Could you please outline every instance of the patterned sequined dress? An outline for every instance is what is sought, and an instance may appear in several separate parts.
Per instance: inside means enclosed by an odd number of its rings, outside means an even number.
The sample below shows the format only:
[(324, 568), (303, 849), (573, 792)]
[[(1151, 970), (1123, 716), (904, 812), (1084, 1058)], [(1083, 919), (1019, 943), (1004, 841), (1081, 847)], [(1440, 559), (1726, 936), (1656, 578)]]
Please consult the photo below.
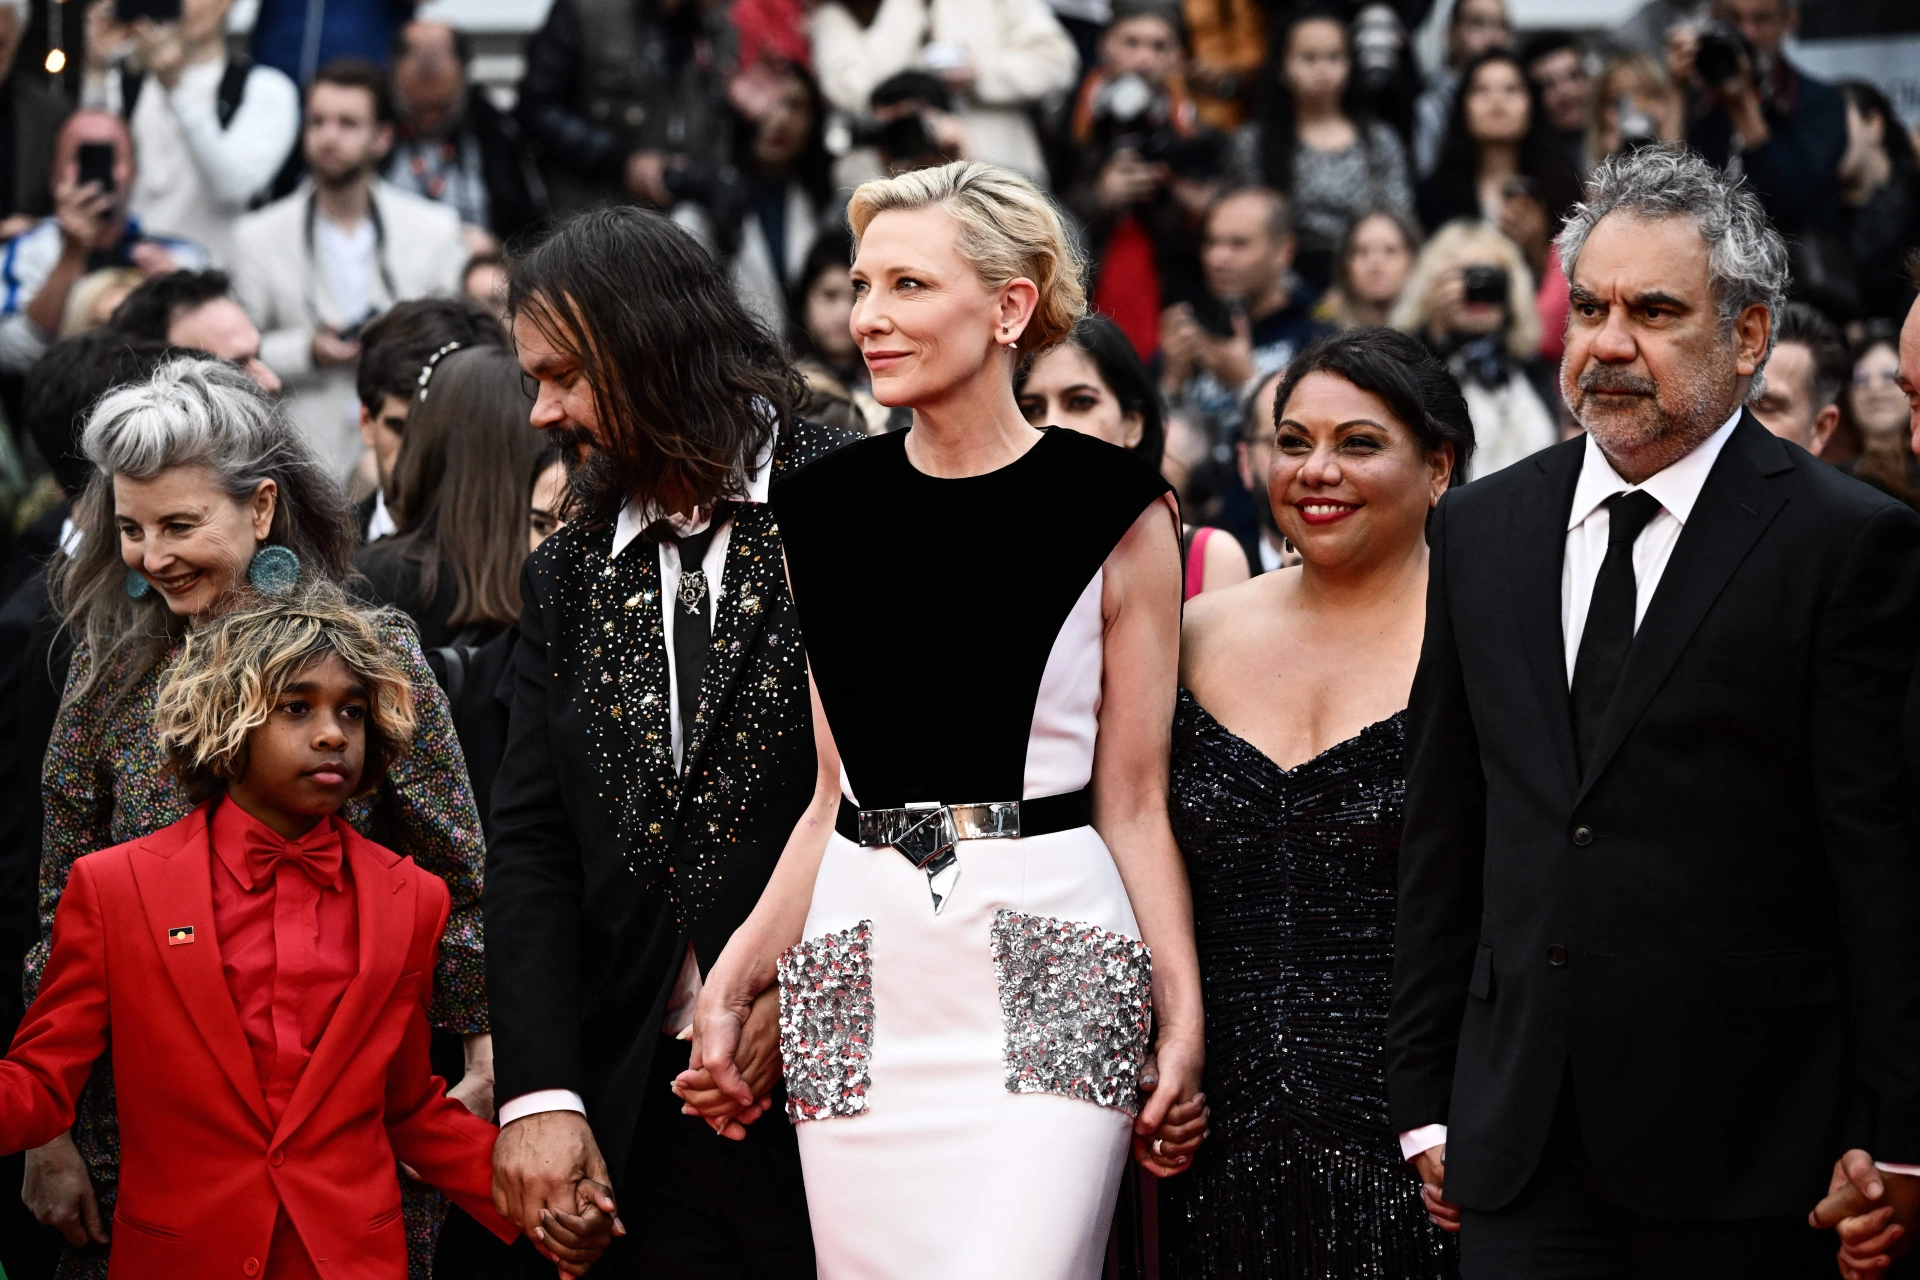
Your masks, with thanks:
[(1397, 713), (1289, 771), (1225, 728), (1182, 689), (1174, 727), (1171, 818), (1192, 881), (1207, 1023), (1207, 1092), (1213, 1132), (1190, 1173), (1162, 1184), (1163, 1276), (1180, 1280), (1275, 1277), (1297, 1280), (1433, 1280), (1456, 1275), (1455, 1249), (1426, 1219), (1416, 1179), (1389, 1124), (1384, 1062), (1404, 778), (1405, 714)]
[[(1090, 824), (1008, 838), (959, 841), (958, 878), (936, 915), (927, 875), (890, 847), (862, 847), (838, 833), (829, 837), (802, 938), (780, 963), (783, 1055), (822, 1280), (1090, 1280), (1099, 1273), (1128, 1140), (1149, 1028), (1150, 960), (1112, 854)], [(1102, 691), (1104, 562), (1135, 520), (1159, 500), (1166, 483), (1130, 454), (1079, 434), (1054, 428), (1014, 464), (978, 477), (939, 480), (912, 469), (900, 435), (855, 442), (774, 485), (773, 498), (816, 689), (842, 757), (844, 796), (864, 808), (1027, 800), (1078, 793), (1091, 779)]]

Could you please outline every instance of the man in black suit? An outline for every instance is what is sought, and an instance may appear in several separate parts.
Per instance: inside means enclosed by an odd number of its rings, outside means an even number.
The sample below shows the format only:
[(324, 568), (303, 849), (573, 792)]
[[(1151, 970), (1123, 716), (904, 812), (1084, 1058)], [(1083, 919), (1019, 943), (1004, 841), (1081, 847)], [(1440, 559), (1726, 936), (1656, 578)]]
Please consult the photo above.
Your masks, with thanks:
[[(608, 1212), (610, 1181), (626, 1231), (595, 1274), (703, 1278), (810, 1277), (815, 1269), (795, 1139), (786, 1123), (730, 1124), (724, 1138), (682, 1109), (671, 1085), (689, 1063), (688, 1033), (703, 975), (756, 902), (817, 780), (806, 666), (767, 493), (771, 479), (851, 438), (794, 419), (802, 391), (777, 342), (745, 314), (724, 275), (699, 245), (662, 216), (623, 206), (581, 214), (516, 266), (508, 299), (522, 370), (539, 385), (532, 421), (583, 452), (572, 479), (579, 514), (528, 560), (508, 743), (495, 787), (485, 903), (490, 997), (502, 1131), (495, 1155), (497, 1201), (531, 1233), (594, 1205)], [(769, 993), (747, 1023), (750, 1085), (764, 1104), (777, 1089), (777, 1000)]]
[(1603, 163), (1559, 242), (1573, 290), (1562, 390), (1588, 434), (1445, 497), (1432, 519), (1427, 634), (1413, 693), (1388, 1070), (1394, 1124), (1424, 1180), (1435, 1221), (1460, 1229), (1466, 1278), (1831, 1275), (1834, 1237), (1807, 1224), (1833, 1172), (1908, 1218), (1920, 1163), (1920, 875), (1902, 782), (1902, 710), (1920, 639), (1920, 516), (1770, 435), (1740, 406), (1757, 393), (1786, 279), (1786, 248), (1754, 198), (1696, 157), (1652, 148)]

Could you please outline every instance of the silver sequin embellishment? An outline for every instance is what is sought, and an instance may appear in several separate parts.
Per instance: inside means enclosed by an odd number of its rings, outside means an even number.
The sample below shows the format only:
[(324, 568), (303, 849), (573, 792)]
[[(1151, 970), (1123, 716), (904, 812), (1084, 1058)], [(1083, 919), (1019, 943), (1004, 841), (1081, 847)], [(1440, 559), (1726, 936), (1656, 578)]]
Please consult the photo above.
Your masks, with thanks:
[(1137, 1076), (1148, 1049), (1151, 1000), (1151, 965), (1148, 947), (1141, 941), (1090, 924), (998, 910), (990, 936), (1005, 1031), (1005, 1084), (1009, 1092), (1058, 1094), (1137, 1114)]
[(782, 954), (777, 967), (780, 990), (780, 1045), (788, 1094), (787, 1111), (792, 1122), (858, 1115), (866, 1111), (874, 1016), (871, 949), (871, 921), (862, 921), (849, 929), (802, 941)]

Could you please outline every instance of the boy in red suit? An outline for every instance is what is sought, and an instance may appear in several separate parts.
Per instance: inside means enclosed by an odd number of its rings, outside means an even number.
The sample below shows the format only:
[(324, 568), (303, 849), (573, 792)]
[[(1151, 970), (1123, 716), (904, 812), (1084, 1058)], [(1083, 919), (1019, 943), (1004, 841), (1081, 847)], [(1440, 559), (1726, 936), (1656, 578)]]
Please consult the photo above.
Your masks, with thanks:
[[(201, 1276), (402, 1280), (407, 1270), (395, 1158), (507, 1241), (517, 1230), (494, 1210), (491, 1194), (494, 1127), (451, 1099), (429, 1066), (426, 1004), (450, 897), (440, 879), (360, 835), (333, 814), (350, 798), (373, 788), (412, 733), (411, 689), (372, 625), (335, 587), (317, 586), (235, 611), (195, 633), (159, 699), (155, 729), (182, 785), (203, 803), (184, 819), (149, 836), (81, 858), (59, 905), (45, 978), (0, 1070), (0, 1151), (36, 1147), (66, 1129), (95, 1058), (112, 1047), (124, 1146), (110, 1275), (116, 1280)], [(581, 1274), (609, 1241), (613, 1221), (591, 1204), (577, 1217), (548, 1218), (538, 1241), (567, 1274)]]

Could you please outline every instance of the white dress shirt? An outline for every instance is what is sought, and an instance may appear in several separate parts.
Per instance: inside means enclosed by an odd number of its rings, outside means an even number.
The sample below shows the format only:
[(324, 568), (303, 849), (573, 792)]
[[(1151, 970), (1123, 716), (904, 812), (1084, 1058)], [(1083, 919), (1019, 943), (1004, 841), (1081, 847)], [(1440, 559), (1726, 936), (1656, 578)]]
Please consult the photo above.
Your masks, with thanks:
[[(1632, 554), (1636, 581), (1635, 630), (1639, 626), (1680, 535), (1712, 467), (1737, 424), (1742, 410), (1736, 408), (1732, 416), (1697, 448), (1635, 487), (1622, 480), (1589, 434), (1582, 470), (1570, 509), (1562, 579), (1562, 616), (1569, 689), (1597, 577), (1607, 551), (1611, 515), (1605, 501), (1617, 494), (1641, 489), (1658, 499), (1662, 508), (1645, 526), (1635, 542)], [(1408, 1159), (1447, 1141), (1447, 1125), (1435, 1123), (1400, 1134), (1402, 1153)], [(1875, 1162), (1882, 1171), (1920, 1177), (1920, 1166)]]
[[(693, 948), (689, 942), (663, 1021), (661, 1033), (683, 1039), (690, 1038), (694, 1011), (702, 986), (702, 977)], [(616, 558), (650, 525), (663, 517), (669, 519), (683, 536), (704, 531), (709, 521), (703, 518), (693, 521), (664, 513), (657, 503), (628, 501), (617, 517), (609, 558)], [(517, 1096), (499, 1106), (498, 1123), (503, 1126), (528, 1115), (555, 1110), (570, 1110), (585, 1114), (584, 1099), (571, 1089), (544, 1089)], [(710, 626), (717, 624), (718, 604), (726, 588), (724, 577), (725, 555), (731, 532), (731, 522), (719, 530), (707, 549), (700, 566), (712, 586), (707, 595)], [(672, 748), (676, 772), (682, 767), (685, 742), (673, 644), (665, 642)], [(663, 539), (658, 546), (662, 606), (676, 600), (681, 572), (678, 546)], [(735, 499), (751, 503), (766, 503), (770, 486), (773, 442), (771, 438), (749, 474), (745, 494)]]
[[(1637, 631), (1687, 519), (1714, 464), (1740, 419), (1738, 406), (1728, 420), (1700, 445), (1639, 485), (1630, 485), (1618, 475), (1590, 433), (1586, 438), (1584, 459), (1569, 513), (1563, 561), (1561, 604), (1566, 667), (1569, 689), (1599, 570), (1606, 555), (1610, 530), (1610, 511), (1604, 503), (1614, 495), (1639, 489), (1653, 494), (1662, 509), (1647, 523), (1634, 543), (1632, 555), (1636, 584), (1634, 625)], [(1447, 1125), (1433, 1124), (1403, 1132), (1399, 1138), (1406, 1159), (1447, 1142)]]

